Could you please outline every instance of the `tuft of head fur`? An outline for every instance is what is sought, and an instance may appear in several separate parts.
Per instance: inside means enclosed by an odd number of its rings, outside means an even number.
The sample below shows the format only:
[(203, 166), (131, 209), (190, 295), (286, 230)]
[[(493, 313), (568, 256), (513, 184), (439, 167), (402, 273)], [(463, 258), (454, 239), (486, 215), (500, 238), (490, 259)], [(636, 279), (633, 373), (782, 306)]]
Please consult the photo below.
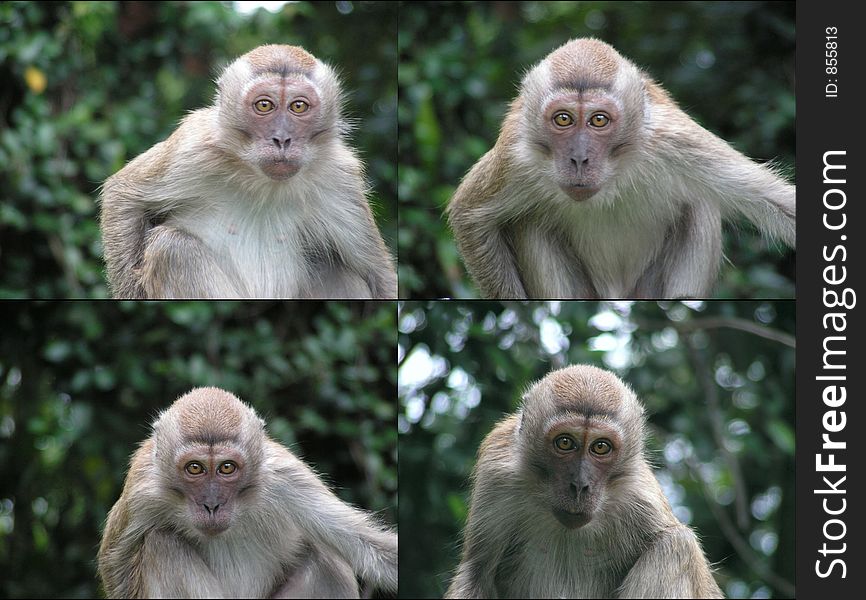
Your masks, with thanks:
[(175, 456), (193, 443), (217, 444), (225, 441), (244, 446), (251, 458), (261, 455), (265, 424), (254, 409), (227, 391), (213, 387), (202, 387), (194, 389), (178, 398), (170, 407), (161, 412), (152, 427), (157, 456), (172, 465)]
[(345, 99), (339, 79), (334, 69), (300, 47), (287, 45), (264, 45), (247, 52), (227, 66), (217, 81), (217, 90), (215, 102), (221, 122), (230, 127), (236, 117), (242, 109), (239, 105), (244, 91), (262, 79), (277, 76), (284, 78), (301, 78), (312, 84), (322, 101), (322, 121), (339, 137), (343, 135), (351, 128), (341, 115)]

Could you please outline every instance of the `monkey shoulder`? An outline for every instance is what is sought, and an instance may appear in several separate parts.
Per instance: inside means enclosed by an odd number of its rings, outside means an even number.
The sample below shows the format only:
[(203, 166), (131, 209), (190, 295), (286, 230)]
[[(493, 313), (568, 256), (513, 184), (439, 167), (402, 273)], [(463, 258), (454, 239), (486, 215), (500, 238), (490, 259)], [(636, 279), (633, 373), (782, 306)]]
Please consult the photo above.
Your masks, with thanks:
[(479, 457), (481, 458), (489, 456), (498, 458), (505, 452), (509, 452), (513, 446), (515, 441), (515, 433), (519, 419), (517, 414), (509, 416), (498, 422), (494, 428), (484, 439), (479, 449)]
[(216, 126), (214, 120), (216, 116), (214, 108), (196, 110), (185, 117), (169, 137), (153, 146), (133, 159), (105, 182), (104, 190), (107, 198), (114, 192), (122, 193), (137, 190), (145, 194), (148, 186), (159, 185), (176, 171), (179, 165), (186, 165), (197, 156), (201, 154), (202, 149), (212, 146), (212, 132)]
[(725, 141), (702, 126), (679, 106), (669, 93), (653, 80), (647, 79), (646, 88), (649, 102), (648, 129), (652, 134), (646, 138), (651, 150), (659, 151), (664, 159), (676, 158), (676, 163), (686, 162), (690, 169), (708, 163), (715, 166), (718, 160), (717, 152), (729, 158), (739, 154)]
[(498, 142), (494, 147), (484, 154), (475, 164), (466, 175), (449, 203), (448, 210), (453, 217), (457, 212), (487, 203), (503, 190), (507, 184), (510, 163), (507, 152)]
[(681, 523), (675, 523), (661, 530), (652, 538), (625, 580), (623, 589), (627, 591), (637, 583), (646, 586), (646, 577), (651, 576), (668, 597), (719, 598), (723, 596), (713, 577), (697, 536), (691, 528)]
[(662, 529), (653, 536), (649, 542), (648, 549), (656, 550), (683, 559), (690, 557), (695, 552), (701, 553), (700, 546), (697, 537), (691, 528), (681, 523), (677, 522)]
[(500, 421), (484, 439), (479, 448), (475, 471), (477, 476), (482, 473), (486, 476), (497, 476), (501, 479), (517, 478), (516, 465), (512, 459), (517, 457), (514, 449), (515, 441), (515, 434), (519, 417), (514, 414)]

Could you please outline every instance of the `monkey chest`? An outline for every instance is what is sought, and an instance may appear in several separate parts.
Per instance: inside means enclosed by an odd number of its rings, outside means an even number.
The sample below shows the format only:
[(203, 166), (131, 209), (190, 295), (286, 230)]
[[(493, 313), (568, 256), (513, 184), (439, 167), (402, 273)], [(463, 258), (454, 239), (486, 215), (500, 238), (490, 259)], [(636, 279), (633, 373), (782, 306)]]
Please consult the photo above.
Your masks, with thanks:
[(666, 228), (647, 223), (643, 227), (621, 224), (614, 226), (603, 222), (596, 225), (584, 228), (574, 228), (570, 231), (569, 239), (572, 251), (591, 280), (600, 297), (607, 298), (625, 297), (630, 293), (639, 279), (658, 254), (664, 243)]
[(624, 298), (631, 294), (640, 279), (662, 252), (669, 224), (655, 219), (647, 219), (640, 222), (614, 214), (591, 214), (583, 213), (567, 214), (558, 219), (521, 224), (522, 230), (512, 235), (522, 278), (527, 286), (530, 297), (581, 297)]
[(604, 556), (596, 556), (581, 548), (546, 543), (534, 546), (527, 544), (522, 551), (512, 556), (518, 559), (504, 562), (497, 571), (497, 588), (503, 597), (514, 598), (609, 598), (614, 596), (623, 576)]
[(302, 295), (311, 278), (315, 257), (325, 251), (314, 246), (306, 235), (302, 223), (278, 214), (257, 215), (229, 209), (213, 210), (210, 214), (190, 214), (177, 216), (175, 224), (196, 237), (205, 245), (208, 254), (228, 279), (233, 282), (240, 295), (250, 297), (296, 297)]

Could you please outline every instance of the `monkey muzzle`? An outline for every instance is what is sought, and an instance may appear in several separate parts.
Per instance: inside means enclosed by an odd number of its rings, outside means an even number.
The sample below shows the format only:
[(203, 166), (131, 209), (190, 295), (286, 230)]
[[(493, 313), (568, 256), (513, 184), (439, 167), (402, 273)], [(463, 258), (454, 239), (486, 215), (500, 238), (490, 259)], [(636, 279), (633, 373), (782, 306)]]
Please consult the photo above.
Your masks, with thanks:
[(597, 193), (600, 188), (591, 185), (575, 183), (576, 184), (560, 184), (560, 188), (571, 198), (580, 202), (588, 199)]
[(557, 508), (554, 508), (552, 512), (559, 522), (568, 529), (575, 529), (585, 526), (592, 518), (591, 513), (583, 512), (573, 512)]
[(280, 181), (289, 179), (297, 173), (300, 169), (299, 161), (281, 157), (269, 161), (265, 161), (259, 164), (261, 169), (266, 175), (272, 179)]

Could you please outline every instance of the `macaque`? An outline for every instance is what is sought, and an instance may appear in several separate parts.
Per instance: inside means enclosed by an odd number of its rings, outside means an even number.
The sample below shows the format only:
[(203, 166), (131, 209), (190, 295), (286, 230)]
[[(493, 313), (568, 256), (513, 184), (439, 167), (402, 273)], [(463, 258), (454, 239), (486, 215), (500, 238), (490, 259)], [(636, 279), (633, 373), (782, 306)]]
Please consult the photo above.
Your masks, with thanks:
[(346, 142), (347, 122), (341, 115), (343, 92), (333, 69), (299, 47), (270, 44), (256, 48), (231, 63), (220, 76), (214, 105), (190, 113), (168, 139), (154, 146), (104, 182), (101, 200), (101, 224), (109, 284), (114, 298), (397, 298), (395, 270), (367, 201), (363, 165)]
[(739, 213), (765, 233), (793, 248), (795, 241), (795, 189), (767, 165), (756, 164), (695, 122), (682, 111), (659, 84), (608, 45), (595, 39), (577, 39), (562, 45), (529, 71), (505, 118), (497, 142), (468, 172), (448, 205), (448, 217), (465, 264), (484, 298), (660, 298), (707, 297), (712, 289), (722, 260), (722, 221)]
[(482, 443), (473, 475), (471, 505), (464, 533), (463, 557), (446, 596), (450, 598), (716, 598), (723, 597), (694, 532), (676, 519), (644, 455), (645, 419), (643, 407), (633, 392), (612, 373), (590, 366), (578, 365), (551, 372), (527, 391), (518, 412), (501, 421)]
[(359, 597), (359, 579), (372, 590), (397, 591), (397, 535), (375, 522), (368, 514), (339, 500), (307, 465), (265, 434), (264, 423), (252, 409), (228, 392), (215, 388), (197, 388), (178, 399), (155, 420), (152, 433), (133, 455), (121, 496), (110, 512), (99, 551), (98, 569), (107, 597), (142, 598), (272, 598)]

